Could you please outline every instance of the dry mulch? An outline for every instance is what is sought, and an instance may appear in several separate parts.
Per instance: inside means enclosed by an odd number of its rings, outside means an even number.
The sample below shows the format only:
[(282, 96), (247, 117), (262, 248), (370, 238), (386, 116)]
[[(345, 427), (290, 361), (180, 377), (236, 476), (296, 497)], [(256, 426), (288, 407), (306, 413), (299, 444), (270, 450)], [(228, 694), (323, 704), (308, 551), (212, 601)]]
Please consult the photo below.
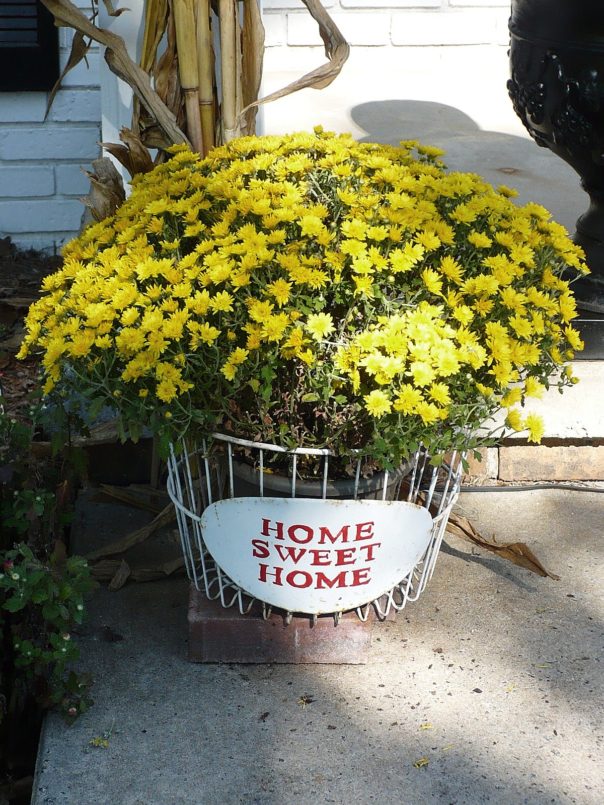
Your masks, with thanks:
[(37, 359), (17, 360), (16, 356), (24, 333), (23, 320), (31, 303), (39, 297), (39, 290), (43, 278), (61, 267), (62, 257), (52, 256), (39, 251), (18, 249), (9, 238), (0, 239), (0, 381), (1, 403), (6, 413), (20, 419), (27, 420), (31, 393), (38, 388), (38, 364)]

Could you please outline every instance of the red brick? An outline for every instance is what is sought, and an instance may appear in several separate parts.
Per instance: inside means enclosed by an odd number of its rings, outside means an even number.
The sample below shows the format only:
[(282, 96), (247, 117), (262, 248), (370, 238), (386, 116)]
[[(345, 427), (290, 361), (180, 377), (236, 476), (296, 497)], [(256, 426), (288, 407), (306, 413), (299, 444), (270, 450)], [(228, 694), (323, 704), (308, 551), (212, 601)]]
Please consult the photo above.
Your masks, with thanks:
[(468, 470), (464, 476), (464, 482), (472, 482), (478, 479), (489, 480), (495, 480), (498, 476), (498, 451), (496, 447), (483, 448), (480, 452), (481, 461), (474, 457), (473, 453), (470, 453), (467, 458), (468, 466)]
[(499, 450), (499, 479), (507, 481), (549, 480), (556, 481), (585, 480), (604, 480), (604, 446), (502, 446)]
[(265, 621), (259, 613), (242, 615), (236, 607), (225, 608), (218, 602), (209, 600), (191, 585), (188, 616), (189, 638), (189, 661), (205, 663), (311, 663), (366, 664), (371, 642), (373, 616), (365, 624), (353, 613), (344, 614), (336, 627), (332, 616), (320, 616), (314, 626), (310, 617), (296, 615), (288, 626), (281, 615), (273, 614)]

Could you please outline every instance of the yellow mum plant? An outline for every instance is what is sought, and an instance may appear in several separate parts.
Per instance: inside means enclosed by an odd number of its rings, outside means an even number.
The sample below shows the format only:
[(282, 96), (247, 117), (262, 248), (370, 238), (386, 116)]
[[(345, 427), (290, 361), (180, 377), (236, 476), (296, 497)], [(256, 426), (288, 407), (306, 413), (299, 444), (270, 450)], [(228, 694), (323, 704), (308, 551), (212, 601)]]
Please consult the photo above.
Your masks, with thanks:
[(435, 455), (460, 447), (474, 448), (494, 435), (480, 428), (501, 408), (508, 409), (507, 425), (538, 442), (542, 427), (536, 416), (523, 417), (522, 403), (553, 384), (562, 387), (574, 382), (567, 364), (582, 342), (570, 323), (576, 314), (574, 299), (562, 274), (569, 267), (585, 272), (580, 251), (539, 205), (515, 206), (506, 187), (495, 189), (475, 174), (446, 172), (437, 150), (406, 141), (395, 147), (365, 143), (316, 129), (314, 133), (242, 138), (215, 149), (204, 159), (182, 147), (174, 147), (167, 162), (133, 180), (132, 194), (114, 216), (90, 226), (64, 249), (64, 267), (44, 281), (45, 294), (30, 310), (22, 356), (41, 349), (47, 395), (82, 395), (93, 411), (108, 403), (119, 413), (123, 436), (137, 438), (146, 427), (166, 445), (184, 434), (202, 434), (218, 429), (280, 445), (329, 447), (341, 455), (357, 449), (381, 466), (392, 467), (423, 443)]

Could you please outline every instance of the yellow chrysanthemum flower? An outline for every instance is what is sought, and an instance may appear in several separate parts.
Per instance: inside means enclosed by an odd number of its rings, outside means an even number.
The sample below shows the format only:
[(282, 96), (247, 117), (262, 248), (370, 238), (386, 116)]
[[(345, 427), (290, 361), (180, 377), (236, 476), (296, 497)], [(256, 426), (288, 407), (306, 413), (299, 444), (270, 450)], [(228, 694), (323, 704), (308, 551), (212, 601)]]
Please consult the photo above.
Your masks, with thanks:
[(376, 418), (381, 417), (390, 412), (392, 408), (392, 404), (387, 394), (381, 390), (374, 390), (365, 396), (364, 395), (365, 406), (370, 415)]
[[(270, 439), (285, 433), (304, 444), (332, 447), (333, 427), (348, 447), (357, 447), (380, 464), (389, 446), (400, 453), (422, 442), (438, 452), (462, 447), (460, 433), (478, 444), (481, 419), (507, 408), (509, 426), (528, 431), (530, 440), (539, 440), (543, 427), (531, 414), (523, 421), (516, 406), (543, 392), (545, 383), (562, 388), (574, 381), (563, 365), (583, 344), (571, 324), (577, 313), (571, 286), (562, 278), (566, 265), (585, 272), (582, 253), (539, 205), (518, 206), (475, 174), (445, 172), (432, 148), (407, 141), (399, 147), (366, 143), (318, 129), (314, 132), (239, 138), (213, 149), (205, 160), (182, 145), (168, 150), (171, 158), (147, 174), (133, 177), (131, 194), (111, 218), (91, 225), (65, 247), (63, 268), (43, 281), (43, 297), (30, 308), (20, 358), (40, 349), (45, 392), (106, 394), (111, 404), (136, 422), (175, 438), (203, 422), (218, 427), (227, 410), (246, 436)], [(308, 415), (312, 398), (316, 403), (316, 417)]]
[(527, 429), (529, 431), (527, 439), (529, 442), (540, 443), (544, 434), (544, 424), (542, 419), (538, 414), (531, 413), (526, 416), (523, 423), (523, 429)]
[(506, 426), (511, 429), (517, 432), (523, 430), (523, 422), (521, 414), (518, 409), (512, 409), (508, 410), (505, 421)]
[(332, 316), (328, 313), (319, 313), (308, 316), (305, 327), (313, 339), (317, 341), (321, 341), (335, 329)]

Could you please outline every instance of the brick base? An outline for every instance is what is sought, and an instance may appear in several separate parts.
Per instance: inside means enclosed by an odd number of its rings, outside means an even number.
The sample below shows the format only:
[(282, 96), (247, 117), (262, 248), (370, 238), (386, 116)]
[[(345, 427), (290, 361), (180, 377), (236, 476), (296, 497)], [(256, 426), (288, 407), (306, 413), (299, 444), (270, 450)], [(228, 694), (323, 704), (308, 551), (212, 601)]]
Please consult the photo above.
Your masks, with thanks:
[(371, 643), (373, 615), (363, 624), (354, 612), (343, 615), (336, 627), (332, 616), (319, 617), (314, 626), (310, 617), (295, 616), (287, 626), (282, 615), (274, 614), (265, 621), (260, 614), (241, 615), (236, 607), (223, 608), (219, 602), (209, 600), (192, 585), (190, 591), (188, 619), (189, 641), (189, 661), (207, 663), (297, 663), (366, 664)]
[(588, 481), (604, 481), (604, 446), (569, 446), (502, 446), (499, 450), (499, 479), (506, 481), (521, 481), (540, 480), (563, 481), (581, 480)]
[(515, 444), (510, 440), (498, 448), (489, 448), (482, 451), (482, 463), (471, 456), (468, 460), (468, 472), (464, 475), (463, 482), (469, 484), (481, 484), (500, 481), (508, 482), (553, 481), (604, 481), (604, 445), (575, 445), (571, 443), (557, 446)]

